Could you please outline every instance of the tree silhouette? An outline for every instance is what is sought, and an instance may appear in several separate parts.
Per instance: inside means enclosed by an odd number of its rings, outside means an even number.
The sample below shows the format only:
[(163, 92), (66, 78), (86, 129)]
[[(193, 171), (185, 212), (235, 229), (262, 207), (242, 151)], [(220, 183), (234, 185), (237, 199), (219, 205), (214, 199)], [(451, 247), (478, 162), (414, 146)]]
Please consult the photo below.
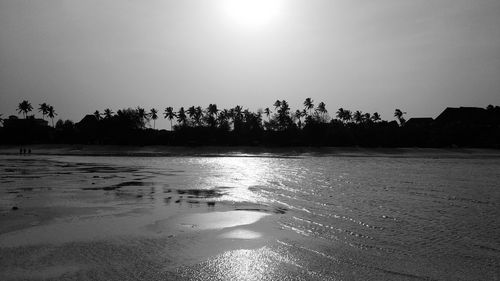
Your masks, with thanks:
[(241, 106), (237, 105), (232, 109), (232, 115), (234, 130), (236, 130), (240, 129), (243, 122), (243, 116), (242, 112), (243, 110)]
[(406, 121), (404, 117), (402, 116), (407, 113), (406, 112), (402, 112), (400, 109), (396, 109), (394, 115), (398, 120), (400, 124), (400, 126), (404, 126), (404, 125)]
[[(228, 109), (219, 109), (216, 104), (210, 104), (204, 110), (199, 106), (190, 106), (187, 112), (182, 106), (177, 114), (172, 107), (165, 108), (164, 117), (169, 119), (172, 132), (156, 129), (155, 121), (159, 115), (155, 107), (146, 112), (142, 107), (121, 109), (115, 114), (108, 108), (102, 113), (97, 110), (92, 114), (99, 122), (87, 116), (77, 125), (61, 120), (57, 122), (54, 130), (48, 127), (42, 129), (37, 122), (21, 122), (26, 124), (16, 129), (16, 123), (3, 120), (0, 113), (0, 143), (12, 143), (20, 141), (20, 133), (27, 129), (36, 129), (38, 133), (32, 134), (27, 141), (44, 142), (48, 141), (77, 143), (144, 144), (165, 144), (180, 145), (188, 143), (195, 145), (215, 144), (226, 145), (319, 145), (340, 146), (349, 145), (374, 146), (436, 146), (440, 147), (455, 144), (459, 146), (497, 146), (499, 137), (497, 129), (500, 123), (500, 107), (491, 105), (484, 108), (469, 108), (451, 109), (464, 113), (460, 120), (465, 120), (463, 116), (471, 116), (468, 121), (455, 121), (453, 116), (447, 120), (438, 117), (439, 121), (431, 123), (428, 117), (410, 128), (406, 126), (405, 113), (399, 109), (394, 110), (394, 115), (400, 126), (393, 125), (397, 122), (382, 121), (379, 113), (364, 113), (358, 110), (353, 115), (350, 110), (339, 108), (335, 114), (337, 119), (328, 122), (329, 116), (324, 102), (319, 102), (316, 107), (310, 108), (313, 102), (309, 97), (304, 106), (292, 110), (286, 100), (277, 100), (274, 104), (275, 109), (273, 114), (269, 107), (253, 112), (239, 105)], [(51, 120), (51, 126), (54, 127), (55, 112), (53, 107), (46, 103), (40, 103), (38, 109), (42, 114), (43, 120), (47, 115)], [(23, 100), (18, 106), (17, 111), (29, 120), (34, 117), (27, 114), (34, 109), (28, 101)], [(154, 130), (146, 129), (150, 126), (144, 122), (152, 118)], [(178, 122), (174, 130), (173, 124), (174, 117)], [(266, 122), (262, 121), (264, 113), (268, 118)], [(469, 135), (461, 133), (471, 131)], [(472, 113), (479, 114), (475, 118)]]
[(276, 100), (274, 104), (273, 104), (275, 108), (275, 110), (279, 110), (277, 109), (280, 108), (281, 104), (281, 101), (280, 100)]
[(354, 121), (359, 124), (360, 123), (362, 123), (364, 118), (363, 113), (360, 111), (359, 110), (355, 111), (355, 112), (352, 117), (353, 117)]
[(54, 122), (53, 120), (56, 115), (57, 117), (57, 114), (54, 109), (53, 106), (50, 105), (47, 110), (47, 112), (48, 110), (47, 115), (50, 119), (51, 118), (53, 128), (54, 126)]
[(150, 114), (146, 113), (145, 109), (138, 106), (136, 110), (140, 121), (141, 121), (141, 128), (144, 128), (147, 122), (148, 123), (149, 121), (149, 115)]
[(293, 118), (299, 121), (300, 121), (300, 120), (302, 117), (302, 111), (301, 111), (297, 109), (294, 113), (293, 116)]
[(96, 110), (93, 115), (95, 116), (97, 120), (101, 120), (101, 112), (100, 114), (99, 110)]
[(336, 115), (337, 119), (344, 121), (345, 111), (343, 108), (339, 108), (336, 113)]
[(370, 113), (367, 113), (363, 114), (363, 122), (369, 123), (370, 121), (371, 123), (371, 115)]
[(181, 107), (178, 112), (177, 115), (178, 120), (177, 118), (178, 123), (183, 124), (181, 125), (186, 126), (187, 120), (186, 111), (185, 113), (184, 107)]
[(317, 107), (316, 110), (321, 116), (321, 117), (325, 117), (323, 116), (328, 112), (326, 108), (326, 106), (324, 102), (320, 102)]
[(229, 127), (228, 120), (229, 116), (229, 112), (227, 109), (223, 109), (225, 110), (220, 111), (219, 115), (217, 116), (217, 120), (219, 124), (219, 128), (223, 128), (228, 129)]
[(189, 107), (186, 111), (191, 121), (191, 123), (196, 123), (194, 122), (195, 118), (194, 117), (196, 113), (196, 109), (195, 106), (190, 106), (192, 107)]
[(201, 107), (199, 106), (198, 105), (195, 109), (194, 118), (195, 123), (197, 126), (201, 126), (201, 121), (203, 117), (203, 111)]
[(32, 106), (27, 100), (24, 100), (20, 103), (19, 103), (17, 111), (19, 112), (17, 113), (23, 113), (23, 114), (26, 120), (27, 117), (27, 113), (31, 111), (32, 111), (33, 107)]
[(270, 111), (269, 107), (268, 107), (264, 109), (264, 113), (267, 117), (269, 122), (270, 113), (271, 115), (271, 109)]
[(124, 109), (118, 110), (116, 116), (112, 117), (113, 121), (113, 127), (117, 126), (117, 127), (122, 129), (120, 130), (125, 130), (125, 132), (129, 133), (129, 130), (143, 129), (145, 124), (144, 122), (144, 118), (139, 115), (139, 109), (126, 108), (128, 109)]
[(313, 100), (310, 98), (306, 98), (303, 104), (304, 104), (305, 109), (309, 111), (309, 115), (311, 115), (311, 111), (314, 107)]
[(113, 118), (112, 117), (114, 113), (111, 109), (108, 108), (104, 110), (104, 114), (106, 120), (107, 119)]
[(279, 108), (277, 112), (277, 117), (278, 129), (281, 130), (285, 130), (291, 127), (294, 123), (292, 119), (289, 114), (290, 110), (290, 108), (286, 100), (282, 100), (280, 103), (281, 106)]
[(39, 104), (39, 112), (43, 113), (42, 114), (42, 119), (44, 119), (45, 115), (49, 114), (48, 113), (48, 109), (49, 105), (46, 103), (41, 103), (43, 104)]
[(299, 121), (298, 122), (297, 124), (299, 129), (302, 127), (302, 123), (301, 119), (304, 115), (303, 113), (306, 111), (302, 111), (297, 109), (294, 114), (294, 118)]
[(336, 113), (337, 118), (343, 122), (343, 123), (347, 123), (352, 120), (352, 114), (350, 110), (346, 110), (340, 107)]
[(215, 127), (216, 126), (217, 118), (217, 114), (219, 111), (216, 104), (209, 104), (209, 106), (207, 108), (207, 122), (211, 127)]
[(174, 112), (172, 107), (167, 107), (164, 112), (164, 118), (165, 118), (169, 119), (171, 126), (171, 130), (173, 129), (172, 122), (172, 121), (176, 116), (175, 112)]
[(219, 111), (216, 104), (209, 104), (208, 109), (207, 107), (207, 111), (209, 115), (213, 115), (216, 116)]
[(157, 116), (158, 111), (154, 108), (153, 107), (150, 111), (149, 115), (150, 117), (153, 121), (153, 127), (155, 130), (155, 122), (158, 118), (158, 114)]
[(353, 118), (352, 112), (349, 110), (344, 110), (344, 119), (346, 123), (349, 123)]

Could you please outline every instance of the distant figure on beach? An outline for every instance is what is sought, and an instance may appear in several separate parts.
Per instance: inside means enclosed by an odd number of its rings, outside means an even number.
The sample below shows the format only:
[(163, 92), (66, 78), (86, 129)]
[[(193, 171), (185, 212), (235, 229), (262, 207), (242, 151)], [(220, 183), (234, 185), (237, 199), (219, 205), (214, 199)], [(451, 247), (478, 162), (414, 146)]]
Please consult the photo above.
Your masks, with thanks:
[(28, 154), (31, 154), (31, 149), (28, 149)]
[(26, 152), (26, 148), (23, 148), (23, 153), (25, 156)]

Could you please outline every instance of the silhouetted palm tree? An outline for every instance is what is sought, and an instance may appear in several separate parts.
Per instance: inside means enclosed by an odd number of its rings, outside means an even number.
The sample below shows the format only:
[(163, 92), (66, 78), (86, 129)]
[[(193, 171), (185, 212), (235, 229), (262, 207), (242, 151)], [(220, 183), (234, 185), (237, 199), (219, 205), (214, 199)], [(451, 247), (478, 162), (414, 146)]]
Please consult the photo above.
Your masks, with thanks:
[(303, 104), (304, 104), (305, 109), (309, 111), (309, 115), (311, 115), (311, 111), (314, 107), (313, 100), (310, 98), (306, 98)]
[(213, 115), (216, 116), (219, 111), (216, 104), (209, 104), (208, 109), (207, 107), (207, 111), (209, 115)]
[(276, 110), (281, 107), (281, 101), (280, 100), (276, 100), (274, 104), (273, 104), (275, 108), (275, 110)]
[(228, 122), (229, 115), (229, 111), (227, 109), (223, 109), (225, 110), (220, 111), (219, 115), (217, 116), (217, 120), (219, 124), (219, 127), (223, 128), (227, 128), (228, 126), (227, 122)]
[(236, 114), (235, 115), (235, 110), (234, 108), (230, 108), (227, 115), (228, 123), (229, 121), (230, 123), (231, 119), (234, 124), (234, 118)]
[(353, 116), (351, 111), (349, 110), (344, 110), (344, 119), (346, 123), (347, 123), (353, 119)]
[(367, 123), (371, 122), (371, 114), (369, 113), (365, 113), (363, 116), (363, 122), (369, 122)]
[(158, 114), (157, 116), (158, 111), (154, 108), (153, 108), (150, 110), (150, 114), (149, 114), (151, 118), (153, 121), (153, 127), (155, 130), (155, 122), (158, 118)]
[(377, 122), (381, 120), (381, 118), (378, 112), (374, 112), (372, 116), (371, 115), (371, 120), (376, 123)]
[(270, 109), (268, 107), (264, 109), (264, 113), (267, 117), (269, 122), (269, 117), (271, 113)]
[(337, 112), (336, 111), (336, 115), (337, 119), (344, 121), (345, 114), (345, 110), (343, 108), (339, 108)]
[(237, 105), (232, 109), (231, 113), (232, 113), (233, 124), (234, 130), (238, 130), (241, 126), (243, 122), (243, 109), (241, 106)]
[(167, 107), (165, 110), (164, 114), (164, 118), (168, 118), (170, 121), (171, 126), (171, 130), (173, 129), (172, 122), (172, 121), (176, 116), (175, 112), (174, 112), (172, 107)]
[(207, 122), (210, 126), (214, 127), (216, 126), (218, 109), (216, 104), (209, 104), (209, 106), (207, 108)]
[(188, 115), (191, 120), (192, 123), (194, 123), (195, 118), (194, 118), (196, 113), (196, 109), (195, 106), (190, 106), (192, 107), (189, 107), (186, 111)]
[(181, 107), (178, 112), (177, 115), (178, 120), (177, 118), (178, 123), (182, 124), (184, 126), (186, 125), (187, 119), (186, 113), (184, 109), (184, 107)]
[(396, 109), (394, 115), (398, 120), (400, 124), (400, 126), (403, 126), (404, 125), (406, 120), (404, 120), (406, 119), (402, 116), (407, 113), (406, 112), (402, 112), (400, 109)]
[(41, 103), (43, 104), (39, 104), (39, 112), (43, 113), (42, 114), (42, 119), (44, 119), (45, 115), (49, 114), (48, 113), (48, 109), (49, 105), (46, 103)]
[(321, 116), (321, 117), (325, 117), (323, 116), (328, 112), (326, 108), (326, 106), (324, 102), (320, 102), (317, 107), (316, 110)]
[(240, 106), (238, 105), (234, 107), (234, 118), (242, 119), (243, 116), (242, 115), (243, 108)]
[(256, 114), (254, 114), (256, 126), (257, 124), (259, 128), (262, 128), (262, 115), (263, 113), (261, 109), (259, 110), (258, 110)]
[(146, 113), (145, 109), (138, 106), (136, 110), (139, 118), (141, 122), (141, 128), (144, 128), (145, 124), (149, 122), (149, 115), (150, 114)]
[(344, 109), (342, 107), (337, 110), (337, 118), (341, 120), (343, 121), (341, 122), (348, 123), (352, 118), (352, 114), (350, 110)]
[(251, 119), (253, 114), (248, 110), (250, 109), (245, 109), (242, 113), (244, 121), (247, 122)]
[(54, 109), (53, 106), (50, 105), (47, 110), (48, 111), (47, 115), (50, 119), (51, 117), (52, 125), (54, 128), (54, 124), (53, 120), (56, 115), (57, 117), (57, 114)]
[(303, 111), (301, 111), (297, 109), (294, 114), (294, 118), (298, 120), (298, 128), (300, 129), (302, 127), (302, 123), (301, 119), (303, 116)]
[(111, 109), (108, 108), (104, 110), (104, 114), (106, 120), (107, 119), (113, 118), (112, 117), (114, 113)]
[(302, 111), (301, 111), (297, 109), (293, 115), (294, 119), (295, 119), (299, 121), (300, 121), (300, 120), (302, 116)]
[(290, 109), (288, 102), (286, 100), (282, 100), (281, 103), (281, 108), (279, 108), (283, 111), (288, 113)]
[(285, 130), (291, 127), (294, 123), (289, 113), (290, 109), (290, 108), (287, 101), (286, 100), (282, 100), (280, 104), (281, 104), (277, 112), (277, 121), (279, 126), (279, 130)]
[(358, 110), (354, 113), (353, 118), (354, 119), (357, 124), (358, 122), (358, 124), (363, 122), (363, 113), (360, 111)]
[(101, 113), (97, 110), (96, 110), (93, 115), (95, 116), (97, 120), (100, 120), (101, 118)]
[(23, 100), (18, 106), (18, 110), (17, 108), (18, 113), (23, 113), (23, 114), (26, 120), (27, 117), (27, 113), (31, 111), (32, 111), (33, 107), (32, 106), (27, 100)]
[(201, 126), (201, 121), (203, 117), (203, 111), (201, 107), (199, 106), (198, 105), (195, 109), (194, 119), (197, 126)]

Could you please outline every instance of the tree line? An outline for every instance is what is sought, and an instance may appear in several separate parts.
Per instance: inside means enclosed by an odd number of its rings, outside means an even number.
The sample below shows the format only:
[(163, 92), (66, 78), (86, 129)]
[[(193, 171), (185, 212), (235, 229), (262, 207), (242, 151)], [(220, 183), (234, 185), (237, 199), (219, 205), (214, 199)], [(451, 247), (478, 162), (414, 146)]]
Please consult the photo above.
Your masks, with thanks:
[[(443, 129), (435, 126), (429, 127), (411, 128), (406, 125), (405, 112), (396, 108), (393, 115), (398, 122), (383, 120), (378, 112), (370, 113), (339, 108), (332, 119), (324, 102), (315, 103), (311, 98), (306, 98), (301, 109), (292, 110), (286, 100), (276, 100), (272, 106), (254, 112), (239, 105), (228, 109), (220, 108), (215, 104), (209, 104), (205, 109), (200, 106), (181, 107), (175, 111), (173, 107), (166, 107), (161, 114), (157, 108), (146, 109), (142, 107), (120, 109), (115, 112), (109, 108), (89, 114), (76, 124), (69, 120), (59, 120), (54, 125), (54, 119), (57, 114), (52, 106), (46, 103), (39, 104), (38, 111), (42, 113), (42, 119), (50, 118), (53, 128), (44, 130), (39, 128), (30, 132), (29, 128), (23, 128), (23, 132), (2, 130), (8, 137), (6, 142), (12, 143), (17, 141), (73, 143), (118, 144), (216, 145), (279, 145), (350, 146), (354, 145), (387, 147), (396, 146), (424, 146), (429, 147), (453, 145), (494, 146), (498, 144), (498, 128), (482, 134), (480, 143), (476, 142), (473, 136), (459, 136), (456, 140), (443, 137)], [(25, 119), (34, 117), (29, 115), (34, 106), (25, 100), (18, 104), (17, 110)], [(162, 117), (169, 121), (171, 130), (156, 130), (156, 121)], [(498, 111), (498, 107), (489, 106), (488, 109)]]

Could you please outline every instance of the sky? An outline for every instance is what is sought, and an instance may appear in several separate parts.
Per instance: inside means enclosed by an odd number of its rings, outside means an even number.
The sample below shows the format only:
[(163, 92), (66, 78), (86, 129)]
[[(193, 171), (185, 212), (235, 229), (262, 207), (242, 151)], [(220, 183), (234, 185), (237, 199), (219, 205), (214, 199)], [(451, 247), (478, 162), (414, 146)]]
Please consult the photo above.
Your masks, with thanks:
[[(167, 0), (43, 0), (0, 0), (0, 113), (4, 117), (16, 113), (16, 106), (23, 100), (28, 100), (37, 108), (42, 101), (53, 105), (60, 118), (78, 121), (86, 114), (98, 110), (134, 107), (157, 108), (162, 112), (167, 105), (177, 109), (181, 106), (217, 104), (220, 109), (240, 105), (255, 110), (271, 106), (276, 99), (287, 100), (293, 109), (302, 108), (304, 99), (310, 96), (317, 105), (322, 100), (333, 117), (338, 108), (381, 113), (383, 119), (393, 120), (394, 108), (401, 108), (410, 117), (436, 117), (446, 106), (475, 106), (500, 105), (500, 0)], [(167, 127), (167, 120), (158, 120), (157, 127)]]

